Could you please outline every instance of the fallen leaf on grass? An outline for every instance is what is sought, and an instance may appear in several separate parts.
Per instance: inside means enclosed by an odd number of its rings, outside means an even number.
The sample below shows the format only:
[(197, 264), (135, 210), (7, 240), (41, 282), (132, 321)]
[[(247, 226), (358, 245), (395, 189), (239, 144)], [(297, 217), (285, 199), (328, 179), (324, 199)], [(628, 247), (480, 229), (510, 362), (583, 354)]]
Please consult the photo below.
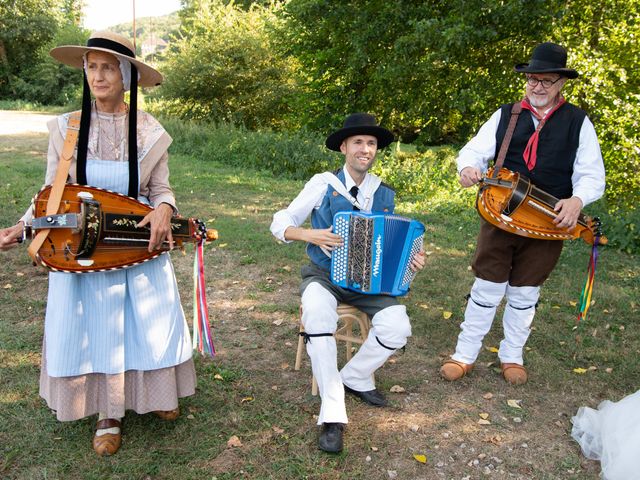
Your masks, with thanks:
[(254, 397), (250, 396), (248, 396), (241, 399), (241, 403), (252, 402), (254, 399)]
[(485, 420), (489, 418), (489, 414), (487, 413), (480, 413), (479, 416), (480, 418)]
[(11, 289), (12, 287), (13, 286), (9, 283), (7, 284), (5, 284), (3, 288), (6, 289)]
[(21, 277), (25, 275), (23, 272), (18, 272), (17, 271), (16, 276)]
[(611, 367), (605, 369), (606, 374), (607, 373), (612, 373), (613, 369), (614, 368), (609, 368)]
[(401, 393), (405, 392), (405, 389), (402, 387), (398, 385), (395, 385), (390, 388), (390, 392), (395, 393)]
[(451, 318), (452, 314), (452, 312), (448, 311), (443, 311), (443, 317), (444, 319), (448, 319)]
[(242, 447), (243, 445), (241, 441), (238, 437), (234, 435), (235, 436), (230, 437), (228, 441), (227, 442), (227, 447)]
[(215, 380), (218, 380), (223, 381), (224, 380), (223, 376), (222, 376), (219, 374), (215, 374), (214, 377)]
[(491, 347), (485, 347), (486, 350), (493, 353), (498, 353), (499, 349), (493, 346), (489, 346)]
[(489, 400), (493, 398), (493, 394), (489, 392), (483, 395), (483, 397), (484, 399)]
[(577, 304), (577, 302), (575, 301), (570, 301), (569, 304), (573, 307), (575, 307)]
[(279, 326), (283, 323), (283, 319), (278, 319), (274, 321), (271, 323), (277, 326)]
[(191, 420), (195, 419), (195, 416), (192, 414), (188, 414), (186, 418)]
[(286, 265), (282, 267), (282, 269), (288, 272), (292, 271), (291, 270), (291, 267), (288, 265)]
[(219, 248), (223, 248), (227, 246), (229, 244), (225, 243), (220, 244), (218, 246)]
[(419, 306), (419, 307), (424, 309), (428, 309), (429, 308), (427, 304), (422, 303), (417, 305)]
[(587, 369), (581, 368), (575, 368), (574, 367), (573, 372), (579, 374), (583, 374), (587, 372)]
[(520, 403), (522, 400), (509, 399), (507, 402), (508, 406), (512, 407), (513, 408), (521, 409)]
[(248, 327), (240, 327), (239, 329), (240, 331), (244, 331), (248, 330)]
[(478, 419), (478, 424), (483, 425), (491, 425), (491, 422), (488, 420), (484, 419), (480, 419), (479, 421)]
[(425, 455), (421, 454), (415, 454), (413, 455), (414, 459), (421, 463), (426, 464), (427, 462), (427, 458)]
[(371, 449), (373, 452), (377, 452), (379, 450), (378, 447), (372, 446)]
[(589, 368), (588, 366), (588, 371), (596, 371), (597, 369), (597, 367), (595, 366), (590, 366)]
[(280, 434), (284, 433), (284, 429), (281, 428), (276, 426), (273, 426), (272, 429), (276, 434)]

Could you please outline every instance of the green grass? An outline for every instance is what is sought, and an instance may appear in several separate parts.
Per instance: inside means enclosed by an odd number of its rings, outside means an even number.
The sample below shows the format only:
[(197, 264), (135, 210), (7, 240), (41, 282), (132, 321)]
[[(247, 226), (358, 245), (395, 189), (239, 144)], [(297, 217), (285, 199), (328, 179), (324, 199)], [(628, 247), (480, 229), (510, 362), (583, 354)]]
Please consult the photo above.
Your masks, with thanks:
[[(172, 182), (182, 215), (199, 217), (220, 232), (220, 240), (206, 247), (207, 289), (219, 355), (213, 360), (197, 358), (198, 390), (195, 396), (181, 400), (182, 416), (174, 423), (165, 423), (151, 415), (126, 414), (123, 447), (113, 458), (97, 458), (89, 447), (95, 419), (59, 423), (38, 396), (38, 379), (46, 290), (46, 272), (31, 265), (24, 249), (0, 254), (4, 265), (0, 275), (0, 477), (12, 479), (100, 479), (104, 478), (195, 479), (377, 479), (388, 478), (387, 470), (398, 471), (398, 478), (450, 478), (481, 478), (482, 472), (466, 465), (481, 452), (502, 458), (497, 470), (526, 478), (598, 478), (596, 465), (584, 462), (575, 444), (568, 437), (569, 419), (579, 405), (595, 405), (603, 398), (617, 399), (636, 390), (640, 382), (640, 335), (636, 326), (639, 308), (640, 261), (634, 256), (603, 248), (596, 280), (594, 304), (586, 321), (575, 328), (575, 308), (570, 305), (580, 295), (589, 253), (586, 245), (575, 241), (566, 245), (558, 267), (544, 287), (526, 358), (532, 381), (520, 390), (505, 385), (487, 363), (497, 360), (492, 352), (482, 351), (477, 370), (461, 383), (447, 384), (438, 379), (437, 369), (442, 359), (452, 351), (473, 274), (467, 269), (473, 252), (478, 223), (471, 196), (462, 197), (439, 190), (436, 197), (449, 200), (424, 204), (399, 192), (398, 212), (413, 215), (427, 225), (427, 267), (416, 279), (410, 296), (403, 300), (412, 318), (413, 334), (407, 349), (376, 374), (378, 385), (386, 390), (399, 383), (408, 393), (391, 395), (393, 409), (371, 410), (350, 399), (346, 402), (350, 417), (344, 453), (334, 457), (317, 451), (315, 420), (320, 401), (311, 397), (308, 360), (300, 373), (293, 370), (297, 333), (299, 267), (305, 262), (303, 244), (279, 245), (267, 230), (273, 213), (287, 204), (304, 184), (257, 171), (234, 168), (177, 153), (171, 157)], [(6, 227), (16, 221), (43, 180), (45, 136), (3, 137), (0, 149), (0, 223)], [(191, 248), (186, 247), (187, 255), (172, 254), (186, 313), (191, 317)], [(497, 345), (501, 337), (499, 317), (484, 345)], [(478, 412), (489, 412), (493, 425), (482, 430), (477, 425)], [(518, 413), (504, 403), (507, 398), (523, 399), (523, 411)], [(243, 448), (227, 448), (227, 440), (234, 434), (242, 440)], [(413, 453), (426, 453), (427, 466), (414, 461)], [(575, 367), (597, 367), (582, 376), (572, 372)], [(492, 402), (481, 398), (486, 391), (495, 393)], [(497, 444), (488, 440), (497, 434), (501, 439)], [(516, 412), (523, 423), (512, 423)], [(444, 320), (443, 310), (454, 314)]]

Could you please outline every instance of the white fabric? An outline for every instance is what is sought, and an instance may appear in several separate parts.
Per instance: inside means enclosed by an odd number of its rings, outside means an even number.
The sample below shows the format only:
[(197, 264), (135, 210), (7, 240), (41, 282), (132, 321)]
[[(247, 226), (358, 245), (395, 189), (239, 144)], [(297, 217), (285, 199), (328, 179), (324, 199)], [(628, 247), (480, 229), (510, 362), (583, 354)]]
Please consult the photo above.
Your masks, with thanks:
[[(366, 340), (349, 362), (344, 366), (340, 373), (344, 384), (356, 391), (369, 391), (375, 388), (373, 373), (382, 366), (395, 350), (401, 348), (406, 345), (407, 339), (411, 334), (410, 322), (404, 305), (397, 305), (383, 309), (372, 317), (372, 327)], [(380, 345), (381, 341), (385, 346)]]
[[(387, 359), (394, 351), (380, 345), (376, 339), (376, 335), (384, 345), (396, 349), (405, 345), (411, 329), (405, 306), (398, 305), (384, 308), (372, 318), (372, 326), (368, 338), (353, 357), (339, 373), (337, 366), (337, 350), (335, 337), (311, 337), (306, 346), (311, 362), (313, 374), (316, 379), (321, 399), (321, 407), (317, 423), (347, 423), (343, 383), (358, 391), (369, 391), (375, 388), (373, 374)], [(336, 310), (338, 302), (331, 293), (317, 282), (312, 282), (305, 289), (301, 298), (303, 313), (301, 318), (307, 334), (336, 333), (338, 317)]]
[(523, 352), (524, 346), (530, 334), (530, 330), (531, 324), (535, 315), (536, 305), (539, 298), (540, 286), (534, 286), (515, 287), (508, 285), (506, 291), (507, 302), (503, 317), (503, 323), (504, 339), (501, 341), (498, 354), (501, 363), (515, 363), (523, 366)]
[[(180, 301), (172, 265), (166, 253), (157, 258), (127, 269), (98, 273), (76, 274), (53, 272), (49, 273), (49, 289), (45, 325), (47, 373), (55, 378), (95, 373), (117, 374), (129, 370), (152, 370), (174, 366), (187, 361), (192, 355), (190, 337)], [(128, 186), (128, 163), (108, 162), (100, 168), (101, 161), (87, 160), (87, 179), (90, 184), (98, 186), (107, 185), (122, 193)]]
[(481, 348), (484, 337), (490, 329), (497, 309), (507, 289), (507, 282), (501, 283), (496, 283), (476, 278), (471, 290), (471, 294), (467, 304), (464, 321), (461, 325), (461, 330), (458, 339), (455, 352), (451, 358), (462, 363), (473, 364), (476, 360)]
[(572, 437), (580, 444), (583, 453), (587, 458), (601, 461), (602, 476), (603, 480), (640, 480), (639, 458), (640, 448), (640, 390), (616, 402), (604, 401), (599, 405), (597, 410), (587, 407), (581, 407), (573, 419)]
[[(316, 380), (321, 399), (321, 407), (318, 419), (318, 425), (325, 423), (348, 423), (344, 398), (344, 389), (337, 365), (337, 349), (335, 337), (312, 337), (306, 345), (311, 362), (313, 374)], [(306, 333), (311, 334), (328, 333), (335, 334), (338, 318), (337, 309), (337, 301), (331, 293), (316, 282), (311, 282), (303, 292), (301, 300), (303, 312), (302, 321)]]
[[(313, 175), (295, 199), (290, 203), (288, 207), (275, 213), (270, 228), (273, 235), (282, 242), (291, 243), (284, 238), (284, 233), (288, 227), (300, 227), (310, 215), (314, 208), (319, 208), (329, 186), (328, 175), (333, 177), (342, 185), (335, 175), (329, 172)], [(357, 201), (361, 206), (361, 210), (369, 213), (373, 202), (373, 196), (382, 181), (373, 174), (366, 173), (364, 180), (359, 186)], [(343, 166), (347, 193), (356, 184), (347, 171)], [(351, 200), (350, 195), (345, 197)]]
[[(96, 436), (101, 436), (107, 434), (115, 434), (113, 435), (120, 433), (120, 427), (109, 427), (111, 428), (101, 429), (97, 429), (95, 433)], [(111, 418), (112, 417), (108, 417), (106, 413), (100, 412), (99, 411), (98, 421)], [(119, 421), (122, 419), (120, 418), (116, 418), (114, 419)]]
[[(572, 179), (573, 195), (580, 198), (584, 207), (603, 196), (605, 185), (605, 169), (598, 140), (593, 124), (586, 116), (579, 134), (579, 144), (574, 163)], [(494, 158), (496, 147), (496, 134), (501, 116), (500, 108), (489, 119), (486, 123), (482, 125), (477, 134), (460, 150), (457, 160), (457, 166), (458, 172), (467, 167), (476, 167), (483, 172), (487, 170), (488, 162)], [(532, 113), (528, 112), (536, 127), (539, 122)]]

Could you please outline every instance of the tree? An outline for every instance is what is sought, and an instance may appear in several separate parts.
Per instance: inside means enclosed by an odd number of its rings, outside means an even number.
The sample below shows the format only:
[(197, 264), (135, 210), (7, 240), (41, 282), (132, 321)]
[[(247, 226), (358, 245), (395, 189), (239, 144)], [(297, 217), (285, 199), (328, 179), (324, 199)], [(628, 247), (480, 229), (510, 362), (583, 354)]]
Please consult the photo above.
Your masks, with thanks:
[(521, 95), (521, 86), (514, 81), (513, 64), (523, 59), (533, 45), (550, 30), (557, 10), (556, 2), (541, 0), (451, 0), (420, 2), (405, 0), (360, 2), (356, 0), (333, 2), (322, 0), (291, 0), (286, 6), (286, 23), (283, 29), (281, 48), (301, 62), (300, 77), (304, 90), (300, 111), (303, 124), (325, 131), (336, 125), (349, 111), (366, 110), (374, 112), (405, 141), (419, 140), (423, 143), (459, 142), (478, 126), (478, 119), (485, 116), (501, 102), (511, 101)]
[(294, 85), (291, 80), (292, 74), (290, 59), (278, 56), (274, 53), (268, 33), (277, 19), (272, 8), (253, 6), (247, 11), (218, 0), (194, 0), (186, 2), (180, 13), (182, 24), (179, 35), (171, 41), (163, 68), (165, 81), (158, 94), (165, 99), (164, 110), (182, 117), (230, 122), (252, 128), (262, 127), (283, 128), (288, 110), (287, 100), (292, 94)]
[[(58, 33), (60, 39), (69, 37), (71, 31), (80, 32), (79, 22), (82, 2), (78, 0), (7, 0), (0, 3), (0, 98), (20, 98), (33, 101), (50, 102), (56, 97), (56, 92), (52, 90), (55, 84), (40, 88), (39, 94), (32, 88), (33, 82), (38, 83), (45, 80), (41, 66), (42, 62), (51, 62), (47, 55), (48, 49), (58, 44), (56, 40)], [(51, 68), (44, 65), (45, 77), (50, 78)], [(66, 31), (59, 31), (63, 25)], [(62, 74), (63, 80), (68, 72)]]

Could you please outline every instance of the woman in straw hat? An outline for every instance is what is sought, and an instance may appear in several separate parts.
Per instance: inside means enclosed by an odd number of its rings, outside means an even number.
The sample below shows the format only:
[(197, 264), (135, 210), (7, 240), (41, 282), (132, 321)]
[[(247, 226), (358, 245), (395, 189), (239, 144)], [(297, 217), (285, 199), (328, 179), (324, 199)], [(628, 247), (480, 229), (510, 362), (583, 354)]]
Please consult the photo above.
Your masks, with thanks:
[[(40, 384), (40, 394), (63, 422), (99, 414), (92, 448), (100, 455), (112, 455), (121, 445), (121, 420), (127, 409), (142, 413), (153, 412), (165, 420), (173, 420), (179, 415), (178, 399), (195, 393), (195, 374), (190, 337), (178, 294), (173, 268), (168, 255), (161, 255), (153, 260), (122, 270), (79, 275), (56, 272), (50, 272)], [(149, 225), (151, 230), (149, 249), (156, 249), (166, 240), (171, 242), (170, 219), (176, 210), (174, 196), (170, 187), (167, 150), (172, 140), (162, 126), (152, 116), (136, 108), (137, 86), (150, 87), (160, 84), (163, 78), (157, 71), (135, 58), (133, 46), (125, 37), (109, 32), (95, 32), (84, 46), (61, 46), (52, 50), (51, 55), (61, 62), (84, 70), (84, 92), (77, 149), (69, 170), (68, 182), (85, 184), (120, 192), (151, 204), (155, 208), (138, 226)], [(64, 114), (48, 123), (50, 136), (46, 177), (46, 184), (53, 184), (71, 113)], [(0, 231), (0, 250), (15, 245), (32, 216), (29, 210), (15, 226)], [(130, 89), (130, 105), (125, 104), (125, 91)]]

